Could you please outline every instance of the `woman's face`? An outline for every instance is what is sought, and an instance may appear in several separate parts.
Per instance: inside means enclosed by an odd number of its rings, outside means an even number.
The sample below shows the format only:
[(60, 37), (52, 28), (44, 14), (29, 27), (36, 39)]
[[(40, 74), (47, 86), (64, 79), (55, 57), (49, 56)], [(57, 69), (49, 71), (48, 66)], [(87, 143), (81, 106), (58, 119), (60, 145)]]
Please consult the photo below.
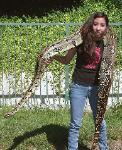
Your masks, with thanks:
[(98, 38), (98, 39), (103, 37), (105, 35), (107, 28), (107, 27), (106, 23), (105, 18), (101, 17), (99, 18), (94, 19), (93, 26), (93, 30), (96, 38)]

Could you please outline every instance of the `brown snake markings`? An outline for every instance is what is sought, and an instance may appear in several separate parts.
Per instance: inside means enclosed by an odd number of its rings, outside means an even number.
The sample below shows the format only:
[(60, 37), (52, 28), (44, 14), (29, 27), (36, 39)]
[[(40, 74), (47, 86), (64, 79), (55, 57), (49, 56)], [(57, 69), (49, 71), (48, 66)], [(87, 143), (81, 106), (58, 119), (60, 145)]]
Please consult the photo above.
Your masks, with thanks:
[[(115, 39), (110, 29), (109, 29), (105, 37), (104, 42), (104, 48), (102, 60), (100, 69), (99, 73), (100, 77), (100, 81), (98, 93), (99, 98), (97, 107), (97, 111), (95, 127), (95, 132), (92, 147), (92, 149), (95, 149), (98, 142), (100, 129), (101, 125), (106, 109), (107, 102), (110, 89), (112, 81), (115, 58)], [(6, 118), (12, 116), (22, 107), (24, 103), (26, 103), (28, 99), (32, 94), (35, 90), (35, 89), (38, 85), (41, 78), (42, 80), (43, 73), (44, 73), (47, 66), (49, 66), (42, 60), (44, 59), (48, 61), (50, 58), (59, 52), (61, 52), (68, 51), (69, 49), (79, 45), (82, 41), (81, 37), (80, 30), (67, 38), (65, 38), (61, 41), (57, 42), (50, 46), (45, 48), (38, 57), (35, 69), (35, 74), (29, 87), (25, 93), (24, 94), (20, 101), (13, 109), (13, 110), (5, 114), (5, 116)]]

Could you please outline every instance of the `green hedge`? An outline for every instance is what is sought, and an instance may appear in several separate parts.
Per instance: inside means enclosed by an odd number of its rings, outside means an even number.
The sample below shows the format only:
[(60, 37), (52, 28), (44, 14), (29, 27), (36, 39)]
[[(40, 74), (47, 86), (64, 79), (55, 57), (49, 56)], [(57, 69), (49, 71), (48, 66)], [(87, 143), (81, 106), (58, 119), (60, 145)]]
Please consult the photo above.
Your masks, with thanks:
[[(0, 72), (4, 71), (7, 74), (12, 74), (16, 73), (16, 80), (20, 79), (18, 78), (21, 72), (24, 72), (31, 78), (34, 72), (35, 61), (36, 59), (37, 53), (38, 53), (45, 47), (60, 39), (61, 39), (66, 36), (67, 32), (69, 34), (77, 29), (75, 28), (77, 27), (72, 27), (70, 28), (70, 32), (68, 32), (65, 26), (60, 26), (56, 25), (58, 26), (23, 26), (25, 27), (19, 26), (14, 26), (16, 27), (8, 26), (0, 26), (0, 47), (1, 51), (0, 58)], [(57, 22), (68, 23), (72, 22), (77, 23), (82, 23), (88, 18), (91, 13), (98, 11), (103, 11), (109, 16), (110, 22), (120, 22), (122, 17), (121, 7), (121, 0), (120, 1), (118, 0), (118, 4), (117, 6), (116, 1), (112, 0), (100, 0), (102, 1), (96, 0), (98, 1), (92, 0), (84, 0), (80, 7), (74, 8), (70, 9), (72, 10), (67, 9), (63, 12), (59, 11), (54, 11), (50, 12), (47, 16), (44, 16), (40, 18), (35, 16), (35, 17), (28, 16), (18, 17), (17, 16), (11, 17), (4, 16), (0, 18), (0, 22), (11, 22), (22, 23), (24, 17), (25, 22), (30, 23), (50, 23)], [(64, 66), (61, 66), (63, 65), (57, 63), (53, 63), (49, 69), (55, 74), (58, 78), (60, 74), (63, 73)], [(121, 37), (122, 28), (118, 27), (115, 30), (120, 39)], [(121, 43), (119, 38), (119, 45), (118, 47), (120, 51), (121, 49)], [(122, 56), (118, 54), (118, 59), (121, 60)], [(71, 64), (70, 71), (72, 71), (72, 66)], [(55, 82), (59, 85), (61, 84), (59, 83)], [(72, 64), (74, 63), (73, 61)]]

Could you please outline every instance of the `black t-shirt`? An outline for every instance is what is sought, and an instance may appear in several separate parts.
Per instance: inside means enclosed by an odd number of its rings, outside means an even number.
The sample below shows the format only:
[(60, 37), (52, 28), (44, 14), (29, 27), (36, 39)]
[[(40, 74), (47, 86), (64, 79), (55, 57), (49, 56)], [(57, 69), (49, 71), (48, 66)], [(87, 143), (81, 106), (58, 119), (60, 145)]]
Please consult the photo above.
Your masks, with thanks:
[(76, 64), (75, 69), (73, 75), (73, 82), (80, 84), (94, 84), (98, 85), (99, 83), (98, 76), (99, 78), (99, 71), (102, 55), (104, 47), (104, 44), (102, 39), (101, 41), (97, 41), (96, 44), (95, 56), (93, 57), (89, 56), (89, 54), (87, 54), (87, 53), (83, 51), (83, 43), (78, 46), (77, 47), (77, 53)]

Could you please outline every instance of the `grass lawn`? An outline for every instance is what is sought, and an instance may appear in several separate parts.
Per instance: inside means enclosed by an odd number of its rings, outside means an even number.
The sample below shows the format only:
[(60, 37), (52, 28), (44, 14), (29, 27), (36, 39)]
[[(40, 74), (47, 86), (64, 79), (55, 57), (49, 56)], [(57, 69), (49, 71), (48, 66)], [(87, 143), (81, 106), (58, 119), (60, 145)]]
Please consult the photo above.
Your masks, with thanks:
[[(67, 146), (68, 128), (69, 123), (70, 119), (69, 110), (65, 109), (55, 110), (47, 110), (49, 109), (44, 110), (37, 108), (36, 108), (29, 110), (22, 109), (13, 117), (6, 119), (2, 115), (9, 110), (11, 109), (9, 108), (0, 108), (0, 150), (11, 150), (15, 149), (18, 150), (65, 150)], [(122, 142), (122, 105), (119, 106), (115, 108), (111, 109), (109, 109), (106, 113), (106, 119), (108, 130), (108, 140), (110, 145), (112, 141), (118, 141)], [(89, 143), (91, 143), (93, 136), (94, 131), (94, 127), (92, 118), (92, 114), (90, 113), (85, 112), (84, 115), (83, 126), (80, 132), (79, 145), (80, 149), (85, 150), (89, 150)]]

